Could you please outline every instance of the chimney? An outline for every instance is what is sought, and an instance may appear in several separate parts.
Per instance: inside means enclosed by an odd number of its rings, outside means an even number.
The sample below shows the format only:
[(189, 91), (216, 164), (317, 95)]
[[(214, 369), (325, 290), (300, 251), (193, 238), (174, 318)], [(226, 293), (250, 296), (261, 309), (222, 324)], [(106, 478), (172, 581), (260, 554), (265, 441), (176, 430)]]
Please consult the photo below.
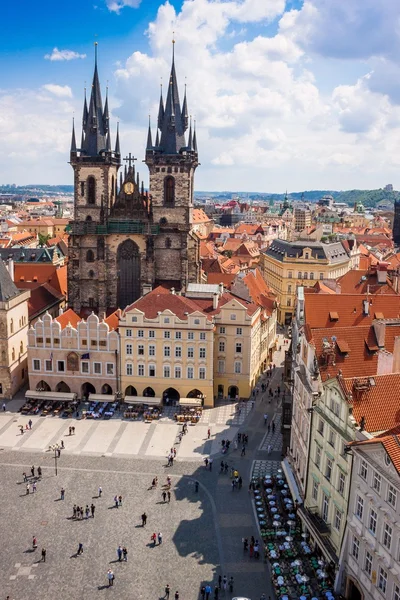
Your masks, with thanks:
[(12, 280), (13, 282), (14, 280), (14, 262), (12, 258), (9, 258), (8, 261), (8, 271)]
[(376, 275), (377, 273), (377, 280), (379, 284), (385, 284), (387, 279), (387, 264), (382, 262), (378, 264)]
[(393, 362), (392, 373), (396, 373), (400, 372), (400, 336), (396, 336), (394, 341), (393, 354)]
[(364, 299), (363, 302), (363, 314), (366, 316), (370, 315), (369, 314), (369, 303), (368, 299)]
[(221, 296), (224, 292), (224, 287), (223, 283), (220, 283), (219, 286), (219, 293)]
[(213, 296), (213, 310), (216, 310), (218, 307), (218, 300), (219, 298), (217, 293), (214, 293)]
[(175, 289), (173, 286), (171, 289), (171, 294), (174, 295), (175, 295)]

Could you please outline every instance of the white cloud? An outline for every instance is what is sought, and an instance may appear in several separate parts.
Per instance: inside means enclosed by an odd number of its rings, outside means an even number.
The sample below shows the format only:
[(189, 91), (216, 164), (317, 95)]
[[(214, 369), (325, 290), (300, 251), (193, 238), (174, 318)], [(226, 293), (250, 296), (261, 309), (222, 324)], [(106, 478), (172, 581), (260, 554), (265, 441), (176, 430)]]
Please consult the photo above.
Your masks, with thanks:
[(110, 12), (114, 12), (118, 14), (119, 14), (122, 9), (126, 7), (135, 8), (136, 8), (141, 4), (141, 0), (106, 0), (106, 5)]
[(68, 61), (76, 59), (85, 59), (87, 54), (81, 54), (77, 52), (70, 50), (64, 49), (66, 50), (59, 50), (56, 46), (50, 54), (45, 54), (44, 58), (51, 61)]
[(62, 97), (72, 98), (73, 94), (71, 89), (68, 85), (62, 86), (55, 84), (46, 84), (41, 87), (45, 90), (56, 96), (61, 98)]

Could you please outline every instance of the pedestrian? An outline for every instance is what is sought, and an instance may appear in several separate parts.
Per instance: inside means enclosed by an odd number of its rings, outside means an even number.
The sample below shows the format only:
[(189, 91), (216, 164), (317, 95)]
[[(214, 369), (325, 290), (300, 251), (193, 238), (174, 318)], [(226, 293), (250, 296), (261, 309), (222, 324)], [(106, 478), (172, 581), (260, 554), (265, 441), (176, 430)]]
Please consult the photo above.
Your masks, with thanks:
[(118, 502), (119, 506), (122, 506), (122, 495), (119, 495), (118, 498)]
[(117, 549), (117, 551), (118, 561), (121, 562), (122, 558), (122, 547), (120, 544)]
[(60, 497), (61, 500), (64, 500), (65, 494), (65, 489), (63, 488), (61, 488)]
[(23, 478), (24, 482), (27, 482), (28, 480), (26, 473), (27, 472), (23, 472)]
[(35, 493), (37, 489), (37, 485), (35, 481), (34, 481), (32, 485), (32, 489), (33, 493)]
[(224, 461), (221, 461), (220, 466), (220, 473), (223, 473), (224, 469)]
[(153, 547), (157, 546), (156, 545), (157, 536), (155, 532), (151, 535), (151, 540), (153, 543)]
[(142, 527), (144, 527), (146, 525), (147, 521), (147, 514), (145, 512), (141, 515), (142, 523)]
[(43, 562), (46, 562), (46, 550), (43, 546), (41, 553), (41, 557)]
[(233, 590), (233, 586), (234, 582), (233, 577), (232, 575), (229, 580), (229, 590), (232, 594)]
[(35, 475), (35, 468), (33, 465), (31, 468), (31, 476), (34, 477)]
[(127, 561), (127, 556), (128, 552), (126, 547), (124, 546), (122, 549), (123, 559), (126, 563)]
[(114, 574), (112, 570), (110, 568), (107, 573), (108, 585), (110, 586), (108, 587), (113, 586), (114, 582)]
[(226, 592), (227, 588), (227, 577), (228, 576), (224, 575), (222, 584), (224, 592)]
[(243, 542), (243, 550), (245, 553), (248, 549), (248, 540), (247, 538), (243, 538), (242, 540)]
[(30, 491), (30, 485), (31, 484), (27, 483), (26, 488), (26, 495), (29, 495)]
[(206, 600), (209, 600), (210, 596), (210, 595), (212, 592), (211, 586), (208, 583), (205, 588), (205, 596)]
[(259, 547), (258, 540), (256, 540), (256, 544), (254, 546), (254, 555), (257, 560), (259, 557)]
[(95, 512), (95, 506), (92, 502), (90, 509), (91, 507), (91, 512), (92, 518), (94, 518)]
[(165, 592), (164, 599), (169, 599), (170, 591), (170, 586), (168, 583), (165, 588)]
[(42, 470), (40, 466), (39, 466), (37, 470), (38, 478), (39, 479), (41, 479), (42, 475)]
[(70, 425), (69, 430), (69, 436), (73, 435), (72, 434), (72, 428)]
[(162, 534), (160, 531), (158, 534), (158, 544), (161, 545), (162, 543)]
[(272, 449), (272, 445), (270, 443), (268, 446), (268, 451), (267, 449), (268, 454), (271, 454)]
[(270, 432), (271, 426), (272, 425), (268, 424), (268, 435)]
[(85, 510), (85, 514), (87, 520), (89, 517), (90, 510), (88, 505), (86, 505)]
[(249, 554), (250, 558), (252, 558), (254, 553), (254, 542), (252, 541), (251, 540), (249, 550)]
[(217, 585), (214, 590), (214, 600), (218, 600), (219, 596), (219, 589)]
[(176, 591), (174, 596), (174, 600), (179, 600), (179, 593), (180, 592)]
[(7, 411), (6, 410), (6, 404), (3, 402), (2, 408), (3, 406), (3, 412)]
[(212, 470), (213, 458), (210, 457), (209, 462), (209, 466), (211, 472)]
[(171, 480), (170, 476), (167, 476), (167, 487), (170, 488), (171, 486)]
[(116, 494), (114, 497), (114, 504), (116, 508), (119, 508), (119, 504), (118, 497)]
[(272, 425), (272, 431), (274, 434), (275, 430), (275, 422), (273, 422)]
[(268, 418), (268, 414), (265, 413), (264, 416), (264, 425), (268, 424), (267, 423)]
[(158, 481), (158, 477), (156, 477), (152, 480), (152, 484), (151, 487), (153, 488), (157, 487)]
[(176, 448), (173, 449), (174, 459), (176, 456), (176, 452), (177, 454)]
[(98, 498), (101, 498), (102, 496), (102, 488), (103, 487), (99, 486), (98, 491)]
[(166, 494), (167, 496), (165, 489), (162, 493), (163, 500), (164, 504), (166, 501)]
[(83, 544), (81, 543), (79, 543), (78, 548), (77, 555), (81, 555), (83, 552)]
[(228, 471), (228, 469), (229, 467), (227, 462), (225, 462), (225, 473), (229, 472)]
[(57, 457), (60, 458), (61, 454), (61, 449), (59, 448), (57, 448)]
[(199, 482), (197, 481), (195, 481), (195, 492), (198, 493), (199, 489)]
[(243, 487), (242, 486), (243, 481), (241, 475), (238, 479), (238, 488), (239, 490)]
[(84, 516), (84, 511), (82, 505), (80, 508), (80, 514), (82, 520)]
[(64, 449), (65, 448), (64, 443), (64, 442), (65, 441), (61, 440), (60, 445), (61, 445), (61, 449)]
[(77, 518), (76, 517), (77, 512), (77, 508), (75, 504), (73, 506), (73, 519)]
[(21, 435), (25, 434), (24, 433), (24, 429), (22, 425), (17, 426), (19, 427)]
[(72, 426), (71, 430), (72, 428), (72, 434), (75, 435), (75, 426)]
[(209, 461), (207, 457), (204, 459), (205, 467), (207, 469)]
[(245, 456), (246, 452), (245, 447), (245, 445), (242, 446), (241, 457)]
[(218, 580), (218, 588), (221, 589), (222, 585), (222, 577), (223, 576), (219, 575)]
[(37, 539), (34, 535), (33, 538), (32, 545), (34, 551), (37, 547)]
[(211, 430), (209, 427), (207, 433), (207, 438), (210, 439), (211, 434)]
[(171, 492), (170, 493), (169, 489), (167, 493), (168, 503), (170, 503), (171, 497)]
[(28, 421), (29, 429), (32, 429), (32, 425), (33, 423), (31, 419)]
[(205, 600), (205, 588), (204, 584), (201, 588), (200, 592), (202, 600)]
[(231, 485), (232, 489), (232, 493), (234, 491), (236, 486), (236, 482), (235, 479), (232, 479)]
[(75, 514), (78, 519), (80, 518), (80, 508), (78, 505), (75, 510), (76, 511)]

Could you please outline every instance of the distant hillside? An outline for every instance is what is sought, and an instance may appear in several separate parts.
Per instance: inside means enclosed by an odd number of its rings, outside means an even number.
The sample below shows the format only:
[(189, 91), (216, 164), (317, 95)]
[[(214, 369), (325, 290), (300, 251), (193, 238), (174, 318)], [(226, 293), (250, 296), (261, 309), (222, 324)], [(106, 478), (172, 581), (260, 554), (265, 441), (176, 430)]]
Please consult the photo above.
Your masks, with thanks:
[(384, 200), (394, 204), (395, 200), (400, 200), (400, 193), (397, 191), (389, 191), (382, 189), (378, 189), (374, 190), (355, 190), (343, 191), (333, 196), (337, 202), (344, 202), (350, 205), (360, 201), (367, 207), (375, 207), (380, 202)]

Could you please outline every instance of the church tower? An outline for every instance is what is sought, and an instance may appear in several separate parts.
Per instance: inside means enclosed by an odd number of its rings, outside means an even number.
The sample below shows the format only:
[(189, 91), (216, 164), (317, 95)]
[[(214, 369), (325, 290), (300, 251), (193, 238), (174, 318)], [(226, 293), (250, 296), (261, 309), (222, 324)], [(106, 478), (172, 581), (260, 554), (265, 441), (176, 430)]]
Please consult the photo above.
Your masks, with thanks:
[[(192, 223), (194, 176), (198, 163), (197, 143), (196, 132), (189, 121), (186, 92), (186, 86), (182, 107), (180, 102), (174, 57), (174, 41), (172, 63), (165, 103), (161, 89), (155, 142), (153, 146), (150, 124), (148, 134), (145, 161), (149, 169), (150, 192), (152, 203), (153, 223), (159, 226), (159, 232), (154, 241), (155, 265), (155, 285), (165, 283), (183, 291), (189, 282), (200, 282), (199, 238), (192, 231)], [(187, 144), (185, 138), (185, 133), (189, 129)]]

